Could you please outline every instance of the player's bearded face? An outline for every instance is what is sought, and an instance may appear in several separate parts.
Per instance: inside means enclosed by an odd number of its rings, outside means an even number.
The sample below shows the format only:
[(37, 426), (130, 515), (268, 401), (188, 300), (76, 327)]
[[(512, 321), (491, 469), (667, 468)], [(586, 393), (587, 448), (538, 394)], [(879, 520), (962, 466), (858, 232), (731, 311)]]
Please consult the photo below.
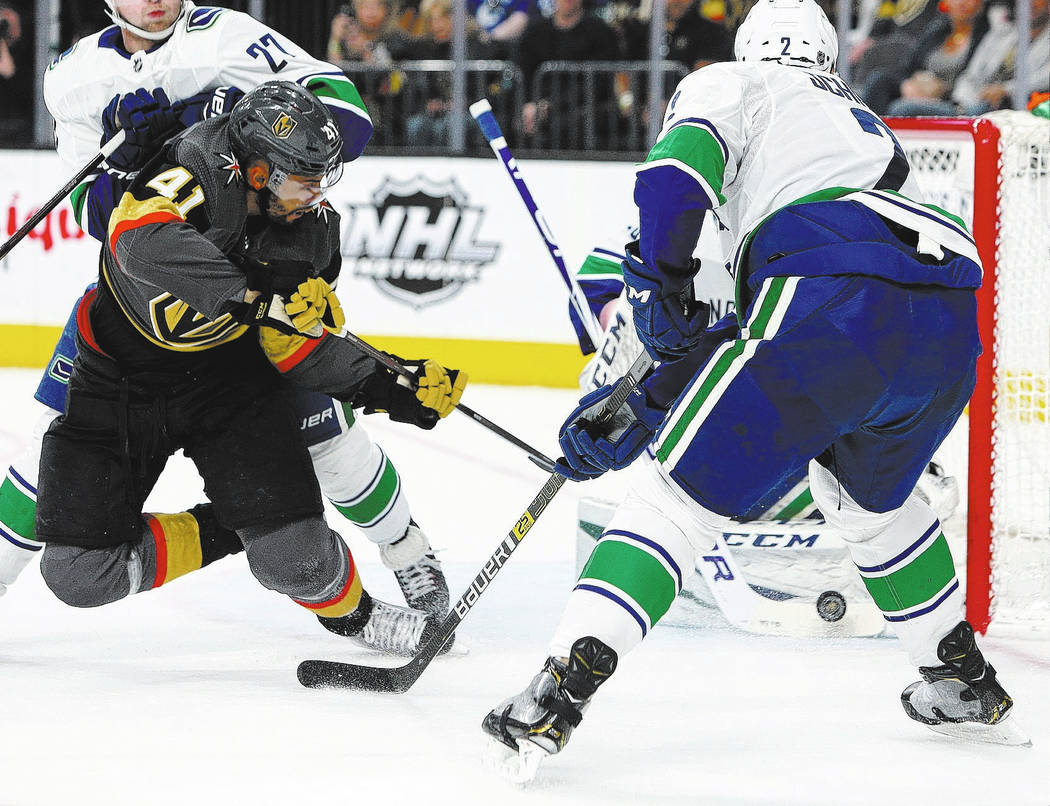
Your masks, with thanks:
[(150, 32), (161, 31), (172, 25), (180, 12), (182, 5), (182, 0), (117, 0), (115, 4), (116, 10), (125, 21), (137, 27)]
[(292, 223), (316, 207), (324, 200), (326, 193), (322, 177), (306, 177), (293, 175), (288, 177), (275, 189), (267, 189), (265, 210), (267, 217), (276, 223)]

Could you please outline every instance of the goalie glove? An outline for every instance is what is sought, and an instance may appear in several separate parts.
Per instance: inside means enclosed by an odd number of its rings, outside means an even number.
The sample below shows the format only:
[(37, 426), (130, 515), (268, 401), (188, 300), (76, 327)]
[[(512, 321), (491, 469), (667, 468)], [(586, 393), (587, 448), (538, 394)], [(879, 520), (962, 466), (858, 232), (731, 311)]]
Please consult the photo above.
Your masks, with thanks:
[(397, 360), (413, 372), (414, 380), (402, 376), (384, 367), (380, 367), (365, 383), (354, 399), (354, 405), (364, 405), (364, 413), (387, 412), (390, 419), (397, 422), (407, 422), (425, 430), (432, 429), (440, 419), (448, 415), (458, 404), (468, 379), (466, 373), (444, 368), (434, 360), (414, 361)]
[(559, 443), (564, 455), (555, 464), (555, 470), (570, 479), (580, 481), (598, 477), (607, 471), (623, 469), (633, 462), (653, 440), (666, 415), (666, 411), (650, 402), (645, 389), (640, 387), (633, 392), (609, 420), (601, 426), (595, 426), (594, 422), (614, 387), (606, 385), (584, 396), (577, 407), (562, 425), (559, 434)]

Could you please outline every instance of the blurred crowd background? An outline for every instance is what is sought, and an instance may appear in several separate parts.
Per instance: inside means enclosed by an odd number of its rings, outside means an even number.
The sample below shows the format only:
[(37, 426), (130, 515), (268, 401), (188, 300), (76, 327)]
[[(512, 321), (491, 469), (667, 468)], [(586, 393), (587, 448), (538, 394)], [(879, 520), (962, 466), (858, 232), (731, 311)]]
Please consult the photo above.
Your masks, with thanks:
[[(247, 11), (313, 54), (339, 65), (357, 84), (377, 124), (372, 153), (481, 153), (486, 147), (467, 117), (467, 104), (488, 97), (508, 137), (517, 148), (555, 155), (621, 158), (642, 154), (658, 129), (659, 115), (672, 88), (688, 72), (712, 62), (731, 60), (735, 31), (752, 3), (748, 0), (285, 0), (222, 0), (206, 4)], [(1050, 90), (1050, 42), (1047, 0), (821, 0), (840, 33), (839, 72), (878, 114), (894, 116), (972, 116), (1000, 108), (1025, 108), (1033, 94)], [(0, 147), (49, 147), (51, 124), (40, 98), (40, 74), (49, 61), (79, 38), (108, 26), (103, 0), (0, 0)]]

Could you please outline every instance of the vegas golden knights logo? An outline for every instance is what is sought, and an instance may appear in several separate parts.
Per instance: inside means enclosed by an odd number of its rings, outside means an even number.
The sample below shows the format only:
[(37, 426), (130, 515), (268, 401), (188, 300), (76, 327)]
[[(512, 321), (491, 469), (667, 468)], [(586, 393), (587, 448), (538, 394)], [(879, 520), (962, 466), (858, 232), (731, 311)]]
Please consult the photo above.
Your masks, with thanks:
[(278, 118), (273, 124), (272, 129), (275, 135), (280, 139), (287, 139), (297, 126), (297, 122), (288, 115), (283, 113)]
[(208, 319), (181, 300), (166, 293), (150, 300), (150, 313), (155, 337), (164, 347), (181, 351), (199, 351), (233, 340), (242, 334), (247, 328), (227, 313), (213, 321)]

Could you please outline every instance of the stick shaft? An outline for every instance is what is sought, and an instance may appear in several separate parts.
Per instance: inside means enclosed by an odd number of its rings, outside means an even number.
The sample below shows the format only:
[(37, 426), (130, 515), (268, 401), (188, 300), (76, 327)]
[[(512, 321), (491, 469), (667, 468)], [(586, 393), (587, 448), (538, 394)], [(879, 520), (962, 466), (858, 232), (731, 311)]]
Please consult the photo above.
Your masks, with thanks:
[(549, 225), (539, 208), (528, 186), (521, 175), (517, 162), (509, 148), (487, 100), (483, 99), (471, 105), (470, 110), (494, 153), (504, 166), (543, 240), (552, 259), (569, 292), (571, 303), (582, 323), (592, 344), (597, 348), (602, 338), (602, 329), (591, 311), (585, 295), (575, 277), (567, 270), (561, 250), (555, 240)]
[(90, 174), (97, 169), (110, 153), (123, 143), (124, 133), (122, 130), (103, 146), (98, 153), (24, 223), (0, 248), (0, 261), (67, 196)]
[[(549, 458), (513, 434), (464, 404), (460, 403), (455, 408), (476, 422), (528, 454), (532, 461), (547, 472), (554, 472), (554, 462)], [(386, 367), (405, 378), (415, 381), (415, 374), (389, 354), (378, 349), (351, 332), (345, 330), (341, 335), (371, 357)]]

